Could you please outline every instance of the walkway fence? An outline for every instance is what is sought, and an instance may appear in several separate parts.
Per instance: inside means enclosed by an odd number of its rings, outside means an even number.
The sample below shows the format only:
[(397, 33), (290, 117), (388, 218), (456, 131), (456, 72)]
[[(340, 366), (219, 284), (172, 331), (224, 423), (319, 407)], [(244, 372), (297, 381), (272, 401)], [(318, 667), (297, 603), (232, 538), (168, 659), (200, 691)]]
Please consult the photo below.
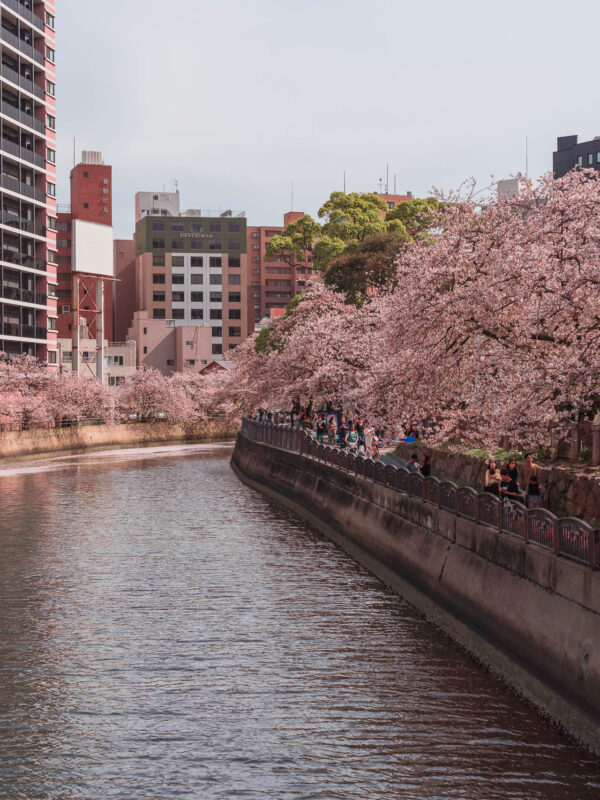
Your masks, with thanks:
[(388, 465), (361, 455), (356, 455), (334, 446), (321, 444), (303, 429), (243, 418), (242, 431), (249, 439), (299, 454), (381, 484), (475, 522), (492, 528), (503, 534), (512, 535), (526, 542), (552, 551), (555, 555), (565, 557), (596, 568), (600, 568), (600, 532), (584, 521), (574, 517), (558, 518), (546, 509), (528, 509), (519, 502), (500, 499), (490, 493), (479, 493), (469, 487), (459, 487), (455, 483), (410, 472), (403, 467)]

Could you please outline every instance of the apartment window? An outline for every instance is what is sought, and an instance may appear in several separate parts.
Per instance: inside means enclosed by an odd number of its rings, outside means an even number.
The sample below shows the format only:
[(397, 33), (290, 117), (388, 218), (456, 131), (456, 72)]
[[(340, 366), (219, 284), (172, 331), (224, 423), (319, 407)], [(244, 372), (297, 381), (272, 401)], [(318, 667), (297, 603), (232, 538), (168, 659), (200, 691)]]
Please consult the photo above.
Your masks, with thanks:
[(46, 49), (46, 59), (52, 63), (55, 63), (55, 50), (47, 46)]
[(241, 327), (231, 327), (230, 325), (229, 330), (229, 337), (240, 337), (241, 335)]
[(238, 240), (229, 240), (229, 249), (234, 250), (239, 250), (241, 246), (240, 241)]
[(215, 355), (221, 355), (222, 353), (222, 344), (218, 343), (213, 343), (212, 348), (212, 354)]
[(253, 263), (260, 263), (260, 257), (256, 256), (252, 258)]
[[(146, 354), (148, 353), (148, 349), (147, 346), (144, 346), (143, 349), (143, 353)], [(155, 314), (155, 318), (157, 318), (156, 316)]]
[(56, 119), (53, 115), (47, 114), (46, 117), (46, 123), (47, 127), (53, 130), (57, 129), (56, 128)]
[(203, 302), (203, 292), (193, 291), (191, 293), (191, 302)]
[(229, 285), (241, 285), (241, 276), (237, 274), (230, 274), (228, 277), (228, 281)]
[(600, 152), (596, 153), (596, 162), (599, 163), (600, 163)]
[(89, 178), (89, 173), (88, 171), (84, 171), (83, 174), (83, 178), (85, 179)]
[(171, 243), (172, 248), (173, 250), (178, 249), (184, 249), (184, 241), (182, 240), (173, 239)]
[(184, 256), (172, 256), (171, 262), (173, 267), (184, 267)]
[(49, 196), (56, 197), (56, 184), (49, 182), (47, 182), (47, 193)]
[(210, 319), (213, 320), (221, 320), (222, 318), (222, 310), (220, 309), (210, 309)]
[(209, 277), (209, 281), (210, 285), (221, 285), (222, 283), (222, 278), (221, 274), (211, 274)]
[(211, 256), (209, 262), (209, 266), (215, 268), (220, 268), (222, 265), (222, 258), (220, 257)]
[(201, 232), (202, 230), (202, 223), (195, 222), (191, 224), (191, 231), (194, 232)]
[(172, 309), (172, 318), (175, 319), (179, 320), (183, 320), (185, 316), (185, 311), (182, 307), (178, 309)]
[(240, 230), (240, 223), (230, 222), (228, 225), (228, 230), (230, 233), (235, 232), (239, 232)]
[(252, 246), (252, 249), (255, 250), (260, 250), (260, 245), (256, 244)]
[(185, 227), (185, 226), (183, 221), (173, 221), (172, 224), (172, 231), (181, 232), (179, 231), (184, 231)]
[(229, 267), (234, 268), (239, 268), (241, 263), (240, 261), (240, 257), (238, 256), (230, 256), (229, 261)]
[(212, 336), (215, 337), (221, 337), (222, 335), (222, 327), (214, 326), (213, 326), (211, 330), (212, 330)]
[(209, 244), (209, 249), (212, 250), (222, 250), (222, 244), (221, 240), (211, 240)]
[(55, 28), (55, 16), (48, 12), (46, 12), (46, 25), (52, 29), (54, 30)]
[(153, 311), (153, 319), (161, 319), (161, 320), (166, 318), (166, 313), (164, 308), (154, 308)]
[(143, 330), (144, 335), (147, 335), (147, 327), (144, 327)]
[(47, 148), (47, 162), (55, 164), (56, 162), (56, 151), (50, 148)]
[(587, 160), (588, 166), (593, 166), (594, 158), (593, 154), (591, 152), (589, 155), (588, 153)]
[(164, 267), (165, 265), (165, 259), (164, 254), (153, 254), (153, 266), (156, 267)]
[(153, 302), (165, 302), (166, 296), (165, 292), (153, 292)]
[(260, 275), (260, 269), (254, 269), (253, 272), (253, 274)]
[[(47, 217), (47, 228), (50, 230), (59, 230), (58, 226), (57, 219), (52, 217)], [(67, 226), (61, 230), (69, 230), (70, 228), (69, 223), (60, 223)]]
[(209, 297), (210, 302), (222, 302), (222, 293), (220, 292), (210, 292)]
[(258, 231), (254, 231), (252, 235), (254, 239), (255, 238), (259, 238), (260, 235)]
[(191, 274), (190, 279), (191, 284), (195, 285), (202, 284), (204, 283), (203, 278), (204, 278), (203, 274)]
[(184, 292), (180, 291), (176, 291), (172, 292), (172, 301), (175, 302), (184, 302), (185, 298)]
[(191, 266), (194, 267), (203, 267), (203, 258), (201, 257), (193, 257), (192, 255), (191, 260)]
[(194, 366), (195, 364), (195, 360), (193, 359), (186, 359), (185, 361), (185, 365), (188, 366)]
[(210, 232), (221, 232), (221, 224), (219, 223), (211, 222), (210, 225), (210, 229), (209, 227)]
[(176, 285), (184, 284), (184, 275), (180, 274), (173, 274), (172, 277), (172, 284)]
[(191, 249), (194, 250), (201, 250), (202, 248), (202, 240), (196, 239), (192, 239), (191, 242)]
[(174, 366), (174, 360), (172, 359), (167, 359), (166, 363), (168, 367), (169, 366)]
[(203, 318), (203, 309), (191, 309), (191, 319), (194, 320), (202, 320)]
[(155, 249), (165, 249), (165, 239), (153, 238), (152, 243), (152, 248)]
[(152, 225), (152, 230), (155, 231), (165, 231), (165, 223), (161, 221), (154, 221)]
[(241, 310), (239, 309), (230, 309), (229, 312), (229, 319), (232, 320), (236, 320), (241, 319)]
[(156, 284), (165, 284), (165, 274), (159, 273), (153, 275), (153, 283)]
[(56, 331), (57, 329), (57, 322), (56, 318), (52, 317), (48, 317), (48, 330), (51, 331)]
[(57, 246), (59, 249), (63, 249), (68, 248), (70, 244), (69, 240), (59, 239), (57, 241)]
[(103, 179), (103, 185), (107, 186), (108, 184), (108, 179)]
[(57, 362), (57, 352), (55, 351), (48, 351), (48, 363), (52, 364), (56, 364)]
[(577, 165), (581, 167), (582, 165), (583, 167), (583, 156), (578, 156), (577, 159)]
[(241, 294), (238, 292), (229, 292), (228, 299), (230, 303), (240, 303), (241, 301)]

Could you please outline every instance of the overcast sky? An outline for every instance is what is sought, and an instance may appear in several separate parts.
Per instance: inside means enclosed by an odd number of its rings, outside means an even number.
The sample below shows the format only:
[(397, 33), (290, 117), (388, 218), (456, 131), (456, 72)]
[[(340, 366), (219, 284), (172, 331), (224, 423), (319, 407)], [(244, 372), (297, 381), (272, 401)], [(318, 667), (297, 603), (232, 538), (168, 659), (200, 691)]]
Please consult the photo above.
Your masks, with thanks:
[(396, 174), (398, 191), (423, 196), (434, 186), (449, 190), (473, 175), (482, 186), (525, 169), (525, 137), (529, 137), (529, 172), (534, 177), (550, 170), (557, 135), (579, 134), (581, 141), (600, 134), (598, 37), (600, 5), (596, 0), (426, 0), (101, 0), (57, 0), (57, 68), (59, 203), (68, 202), (68, 174), (73, 162), (73, 137), (79, 158), (81, 149), (101, 150), (113, 169), (115, 234), (128, 237), (133, 230), (133, 197), (136, 190), (172, 190), (174, 178), (179, 182), (183, 208), (246, 209), (250, 224), (280, 224), (283, 213), (291, 207), (291, 181), (295, 181), (294, 208), (314, 214), (331, 191), (342, 188), (345, 169), (348, 191), (375, 191), (389, 164), (390, 191)]

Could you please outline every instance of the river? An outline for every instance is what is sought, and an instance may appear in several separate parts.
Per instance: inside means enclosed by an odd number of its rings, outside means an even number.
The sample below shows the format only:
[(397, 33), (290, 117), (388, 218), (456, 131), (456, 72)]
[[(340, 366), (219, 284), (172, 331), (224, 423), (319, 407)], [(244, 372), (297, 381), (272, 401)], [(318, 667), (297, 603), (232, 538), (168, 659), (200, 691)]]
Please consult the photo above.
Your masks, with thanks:
[(265, 800), (352, 799), (583, 800), (600, 796), (600, 766), (510, 692), (371, 575), (323, 537), (239, 482), (229, 467), (229, 448), (204, 445), (111, 452), (17, 464), (0, 469), (0, 794), (1, 800), (172, 800), (176, 798)]

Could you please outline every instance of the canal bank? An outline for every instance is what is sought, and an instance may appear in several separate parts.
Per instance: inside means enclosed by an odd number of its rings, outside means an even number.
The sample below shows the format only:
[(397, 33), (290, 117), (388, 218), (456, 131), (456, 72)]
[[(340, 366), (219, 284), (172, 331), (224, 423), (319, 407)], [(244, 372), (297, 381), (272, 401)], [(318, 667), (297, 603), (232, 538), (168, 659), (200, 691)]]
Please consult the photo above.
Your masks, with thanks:
[(600, 754), (600, 573), (582, 564), (571, 562), (529, 542), (525, 542), (370, 479), (312, 457), (261, 442), (240, 433), (231, 463), (240, 480), (300, 514), (410, 602), (485, 665), (591, 750)]
[(58, 453), (78, 453), (96, 449), (104, 449), (113, 447), (124, 448), (157, 444), (232, 441), (237, 433), (237, 426), (219, 421), (208, 421), (190, 424), (178, 424), (165, 422), (137, 423), (130, 423), (118, 425), (86, 425), (63, 428), (36, 429), (28, 431), (10, 431), (0, 433), (0, 462), (8, 459), (47, 456)]

